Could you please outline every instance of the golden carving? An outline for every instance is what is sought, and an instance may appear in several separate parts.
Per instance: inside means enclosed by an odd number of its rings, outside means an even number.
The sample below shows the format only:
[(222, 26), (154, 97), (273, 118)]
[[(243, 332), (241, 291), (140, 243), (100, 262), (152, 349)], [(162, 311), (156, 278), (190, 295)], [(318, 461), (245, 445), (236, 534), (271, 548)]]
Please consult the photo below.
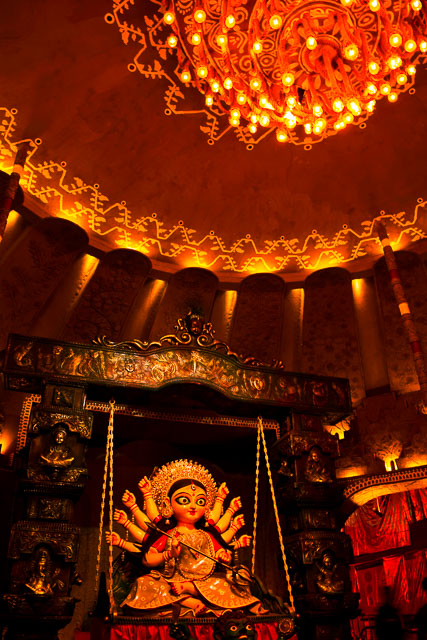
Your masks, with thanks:
[[(226, 343), (215, 339), (212, 323), (208, 322), (204, 322), (202, 318), (196, 314), (190, 311), (185, 318), (179, 318), (174, 328), (179, 334), (169, 334), (162, 337), (157, 341), (152, 342), (136, 340), (117, 342), (111, 341), (104, 336), (95, 338), (92, 343), (100, 346), (117, 349), (136, 350), (145, 352), (163, 347), (167, 345), (175, 346), (192, 345), (200, 347), (208, 347), (225, 355), (234, 359), (241, 364), (248, 366), (278, 368), (283, 369), (285, 365), (279, 360), (274, 360), (272, 364), (264, 363), (253, 357), (244, 357), (232, 351)], [(194, 357), (199, 358), (199, 362), (204, 362), (199, 355)]]
[(67, 524), (51, 523), (40, 523), (21, 521), (13, 525), (9, 546), (8, 556), (11, 558), (19, 558), (22, 553), (32, 553), (40, 545), (50, 546), (56, 554), (64, 556), (67, 561), (76, 562), (77, 558), (79, 531), (77, 528)]
[(323, 593), (331, 595), (344, 592), (344, 581), (342, 573), (336, 559), (335, 553), (331, 549), (326, 549), (322, 554), (320, 562), (317, 562), (318, 573), (316, 579), (316, 587)]
[(40, 464), (56, 467), (68, 467), (73, 463), (74, 457), (70, 448), (66, 445), (67, 431), (64, 426), (58, 425), (53, 431), (51, 435), (51, 442), (49, 448), (40, 455)]
[(332, 482), (332, 477), (327, 465), (327, 461), (320, 448), (316, 446), (313, 446), (310, 451), (307, 459), (304, 471), (304, 476), (309, 482), (320, 483)]
[(55, 588), (60, 590), (64, 588), (64, 583), (57, 579), (55, 579), (59, 572), (59, 568), (52, 572), (52, 563), (50, 553), (48, 547), (40, 547), (33, 553), (32, 564), (32, 571), (29, 579), (25, 586), (31, 592), (39, 596), (49, 596), (53, 595)]
[(29, 432), (33, 434), (37, 434), (43, 429), (53, 429), (60, 424), (65, 425), (68, 430), (73, 433), (77, 433), (80, 437), (88, 440), (91, 438), (93, 417), (89, 412), (81, 413), (74, 412), (72, 413), (60, 412), (54, 412), (39, 408), (32, 411), (29, 428)]

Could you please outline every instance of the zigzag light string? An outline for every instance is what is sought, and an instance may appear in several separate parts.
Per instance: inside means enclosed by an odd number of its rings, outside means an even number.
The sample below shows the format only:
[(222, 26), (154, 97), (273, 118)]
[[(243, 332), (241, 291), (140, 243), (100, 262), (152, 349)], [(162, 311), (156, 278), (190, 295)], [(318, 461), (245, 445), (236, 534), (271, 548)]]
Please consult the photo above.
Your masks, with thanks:
[[(294, 272), (311, 271), (332, 266), (342, 266), (368, 254), (381, 256), (381, 246), (374, 230), (375, 219), (363, 222), (358, 229), (342, 225), (332, 237), (327, 237), (315, 229), (303, 239), (282, 237), (264, 240), (259, 246), (248, 233), (227, 246), (221, 237), (213, 231), (205, 236), (185, 225), (183, 221), (167, 226), (156, 213), (140, 217), (129, 209), (124, 201), (113, 203), (100, 190), (100, 184), (87, 185), (82, 178), (70, 176), (64, 161), (37, 162), (37, 152), (42, 140), (30, 140), (31, 148), (20, 184), (29, 194), (39, 199), (52, 215), (70, 220), (97, 237), (109, 240), (112, 248), (130, 248), (140, 251), (156, 261), (166, 258), (180, 267), (195, 266), (218, 272), (225, 271), (241, 274), (259, 272)], [(401, 212), (393, 214), (380, 213), (395, 246), (399, 247), (427, 237), (427, 200), (419, 198), (411, 215)], [(0, 111), (0, 169), (10, 173), (17, 146), (24, 141), (14, 138), (17, 110), (3, 107)]]

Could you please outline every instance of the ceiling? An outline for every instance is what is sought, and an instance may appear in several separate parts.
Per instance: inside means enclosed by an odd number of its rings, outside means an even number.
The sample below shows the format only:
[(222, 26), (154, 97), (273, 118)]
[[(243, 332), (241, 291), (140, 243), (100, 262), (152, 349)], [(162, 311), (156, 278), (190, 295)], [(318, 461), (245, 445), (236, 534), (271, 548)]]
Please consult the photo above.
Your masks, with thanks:
[[(151, 6), (150, 0), (122, 1), (120, 19), (109, 24), (104, 17), (120, 4), (107, 0), (44, 2), (23, 1), (6, 5), (0, 27), (1, 84), (0, 169), (10, 171), (17, 142), (27, 139), (33, 142), (23, 181), (27, 206), (42, 215), (65, 216), (86, 230), (92, 244), (106, 251), (126, 246), (145, 253), (157, 269), (168, 271), (190, 266), (206, 267), (224, 278), (240, 278), (254, 272), (278, 272), (291, 279), (320, 268), (341, 265), (356, 271), (381, 252), (371, 221), (383, 212), (391, 238), (399, 249), (415, 242), (419, 251), (427, 237), (426, 208), (427, 70), (418, 69), (414, 95), (403, 94), (395, 105), (382, 100), (364, 130), (353, 126), (306, 151), (302, 146), (279, 144), (271, 134), (249, 151), (230, 130), (213, 144), (209, 144), (201, 97), (193, 93), (175, 109), (197, 113), (165, 116), (165, 96), (170, 82), (164, 77), (148, 78), (127, 68), (142, 54), (142, 36), (124, 43), (128, 36), (117, 26), (138, 18), (141, 30), (144, 26), (143, 16)], [(158, 75), (174, 72), (172, 58), (157, 66)], [(155, 52), (146, 50), (144, 61), (154, 64)]]

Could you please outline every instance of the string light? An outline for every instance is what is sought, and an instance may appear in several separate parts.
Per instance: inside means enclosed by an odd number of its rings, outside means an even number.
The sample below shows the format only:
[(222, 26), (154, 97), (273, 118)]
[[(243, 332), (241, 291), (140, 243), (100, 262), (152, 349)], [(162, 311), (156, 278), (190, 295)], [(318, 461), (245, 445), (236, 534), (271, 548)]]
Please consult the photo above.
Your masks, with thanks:
[[(174, 30), (165, 36), (169, 49), (178, 49), (179, 78), (184, 85), (192, 82), (204, 95), (206, 105), (227, 113), (230, 125), (236, 127), (242, 124), (248, 133), (255, 132), (257, 127), (274, 128), (278, 140), (302, 144), (308, 135), (310, 142), (321, 139), (350, 125), (363, 123), (375, 108), (376, 100), (385, 98), (394, 103), (401, 93), (412, 86), (417, 64), (427, 57), (427, 36), (425, 32), (425, 11), (422, 0), (396, 0), (386, 3), (381, 0), (318, 0), (319, 12), (308, 11), (311, 0), (288, 4), (275, 0), (257, 0), (256, 10), (248, 6), (244, 12), (235, 3), (220, 3), (219, 14), (212, 13), (208, 0), (188, 0), (188, 11), (185, 16), (178, 8), (178, 0), (168, 0), (169, 6), (160, 19)], [(194, 46), (188, 49), (188, 41)]]

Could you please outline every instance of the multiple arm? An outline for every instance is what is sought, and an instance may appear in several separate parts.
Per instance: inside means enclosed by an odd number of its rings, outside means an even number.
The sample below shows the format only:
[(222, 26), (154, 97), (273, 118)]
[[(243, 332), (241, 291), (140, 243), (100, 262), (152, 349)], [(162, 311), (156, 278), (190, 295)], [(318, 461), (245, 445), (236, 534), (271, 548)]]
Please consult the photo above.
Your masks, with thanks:
[[(114, 520), (126, 528), (134, 539), (140, 544), (146, 538), (148, 529), (147, 522), (157, 522), (161, 517), (152, 495), (150, 482), (146, 476), (140, 480), (138, 486), (144, 497), (145, 512), (139, 509), (134, 494), (126, 490), (122, 498), (123, 504), (131, 511), (136, 523), (132, 523), (124, 511), (116, 509), (114, 513)], [(229, 492), (226, 484), (222, 483), (218, 490), (217, 497), (210, 514), (208, 522), (216, 528), (225, 544), (231, 544), (235, 550), (244, 547), (250, 546), (251, 536), (244, 535), (235, 540), (236, 533), (245, 523), (243, 514), (235, 515), (242, 505), (240, 497), (233, 498), (222, 516), (223, 504)], [(143, 563), (148, 567), (156, 567), (173, 558), (178, 556), (181, 550), (178, 538), (172, 541), (171, 549), (160, 551), (154, 547), (150, 547), (143, 559)], [(106, 532), (107, 542), (126, 550), (133, 552), (140, 551), (139, 547), (128, 541), (124, 540), (115, 532)], [(231, 552), (225, 549), (220, 549), (215, 553), (217, 559), (227, 563), (231, 561)]]

